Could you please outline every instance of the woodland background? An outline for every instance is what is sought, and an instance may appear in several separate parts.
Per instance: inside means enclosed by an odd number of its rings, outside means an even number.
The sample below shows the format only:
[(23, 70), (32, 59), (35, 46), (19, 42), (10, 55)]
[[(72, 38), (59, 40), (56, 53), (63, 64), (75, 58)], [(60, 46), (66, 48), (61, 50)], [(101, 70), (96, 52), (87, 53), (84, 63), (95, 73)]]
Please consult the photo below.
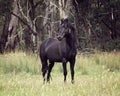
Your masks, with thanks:
[[(0, 0), (0, 96), (120, 96), (120, 0)], [(58, 29), (61, 19), (67, 17), (71, 23), (72, 23), (76, 30), (77, 38), (77, 43), (78, 55), (76, 56), (75, 73), (75, 84), (71, 84), (70, 68), (67, 68), (68, 72), (67, 80), (66, 85), (63, 81), (63, 69), (61, 64), (55, 64), (55, 65), (52, 71), (52, 76), (50, 84), (49, 83), (43, 84), (43, 79), (41, 71), (41, 64), (37, 54), (33, 54), (38, 52), (39, 46), (43, 40), (50, 37), (55, 38), (58, 31)], [(66, 67), (69, 67), (68, 63)]]
[(76, 29), (78, 45), (78, 49), (84, 51), (88, 50), (87, 51), (95, 49), (102, 51), (119, 51), (120, 49), (120, 0), (0, 0), (0, 53), (8, 52), (18, 50), (22, 50), (26, 52), (29, 51), (36, 52), (41, 42), (45, 39), (49, 37), (55, 37), (58, 30), (59, 25), (62, 18), (67, 17)]

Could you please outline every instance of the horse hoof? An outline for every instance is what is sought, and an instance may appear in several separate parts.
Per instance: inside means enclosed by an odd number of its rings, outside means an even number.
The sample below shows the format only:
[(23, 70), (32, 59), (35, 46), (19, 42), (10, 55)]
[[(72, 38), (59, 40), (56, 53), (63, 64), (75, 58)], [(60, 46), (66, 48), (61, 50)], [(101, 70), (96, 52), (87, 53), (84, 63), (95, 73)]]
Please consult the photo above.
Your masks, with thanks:
[(74, 80), (72, 80), (71, 83), (74, 84)]
[(50, 79), (48, 79), (47, 82), (48, 83), (50, 84)]

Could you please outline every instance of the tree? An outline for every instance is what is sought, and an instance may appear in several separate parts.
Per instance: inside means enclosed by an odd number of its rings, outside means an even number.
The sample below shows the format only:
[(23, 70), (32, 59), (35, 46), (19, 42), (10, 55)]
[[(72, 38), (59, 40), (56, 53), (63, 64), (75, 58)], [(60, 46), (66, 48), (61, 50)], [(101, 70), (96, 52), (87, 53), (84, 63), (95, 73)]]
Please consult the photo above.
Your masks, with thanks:
[(24, 46), (24, 48), (22, 48), (28, 50), (26, 51), (31, 51), (36, 52), (37, 49), (40, 43), (40, 42), (49, 37), (55, 38), (58, 31), (60, 22), (62, 18), (68, 18), (75, 28), (79, 45), (79, 49), (86, 49), (94, 48), (102, 50), (111, 50), (116, 49), (114, 48), (120, 49), (119, 42), (120, 34), (119, 30), (120, 30), (120, 0), (0, 0), (0, 30), (3, 29), (0, 32), (0, 52), (3, 52), (5, 48), (6, 49), (10, 47), (10, 49), (14, 50), (17, 43), (15, 42), (17, 38), (19, 42), (19, 47)]
[[(11, 51), (11, 50), (15, 52), (15, 48), (18, 41), (16, 40), (18, 40), (17, 37), (18, 34), (17, 33), (18, 22), (18, 18), (11, 14), (11, 17), (9, 23), (7, 33), (8, 31), (7, 41), (5, 47), (5, 49), (8, 49), (9, 47), (10, 51)], [(18, 9), (17, 0), (13, 0), (12, 6), (13, 8), (12, 12), (15, 14), (18, 14)]]
[(0, 7), (1, 5), (0, 10), (0, 17), (4, 17), (3, 31), (2, 29), (1, 33), (2, 31), (1, 35), (0, 42), (0, 53), (4, 53), (5, 46), (7, 41), (8, 33), (8, 28), (10, 20), (10, 16), (9, 12), (12, 8), (12, 1), (8, 0), (3, 1), (5, 0), (0, 0)]

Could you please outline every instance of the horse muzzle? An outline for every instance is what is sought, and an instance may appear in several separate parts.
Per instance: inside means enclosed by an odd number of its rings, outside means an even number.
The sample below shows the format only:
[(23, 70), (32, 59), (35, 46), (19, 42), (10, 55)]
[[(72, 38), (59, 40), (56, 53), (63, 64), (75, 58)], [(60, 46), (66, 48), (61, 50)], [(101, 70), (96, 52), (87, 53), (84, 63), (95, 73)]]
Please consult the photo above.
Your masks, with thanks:
[(63, 37), (61, 36), (57, 36), (57, 38), (60, 42), (61, 41)]

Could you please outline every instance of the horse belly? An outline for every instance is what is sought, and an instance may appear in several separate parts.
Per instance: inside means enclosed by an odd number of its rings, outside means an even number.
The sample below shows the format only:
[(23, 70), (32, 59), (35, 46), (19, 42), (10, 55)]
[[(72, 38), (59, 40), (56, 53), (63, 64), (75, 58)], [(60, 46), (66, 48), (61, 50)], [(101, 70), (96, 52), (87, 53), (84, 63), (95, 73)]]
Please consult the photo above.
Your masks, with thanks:
[(49, 61), (60, 62), (62, 61), (62, 57), (60, 56), (58, 55), (60, 54), (50, 53), (52, 54), (47, 54), (47, 59), (48, 57)]

